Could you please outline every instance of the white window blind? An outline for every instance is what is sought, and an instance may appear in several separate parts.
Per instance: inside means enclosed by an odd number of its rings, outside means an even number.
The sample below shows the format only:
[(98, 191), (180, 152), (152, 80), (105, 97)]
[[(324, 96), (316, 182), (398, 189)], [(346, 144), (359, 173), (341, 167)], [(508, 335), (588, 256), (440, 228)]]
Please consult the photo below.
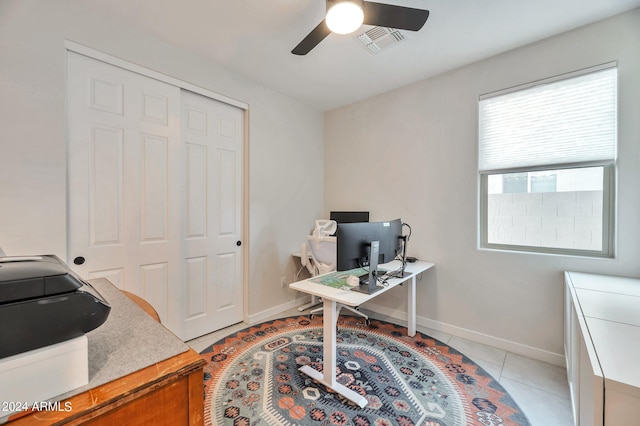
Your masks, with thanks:
[(617, 69), (612, 67), (565, 79), (537, 85), (505, 94), (482, 96), (479, 103), (479, 171), (485, 171), (608, 160), (615, 159), (617, 124)]

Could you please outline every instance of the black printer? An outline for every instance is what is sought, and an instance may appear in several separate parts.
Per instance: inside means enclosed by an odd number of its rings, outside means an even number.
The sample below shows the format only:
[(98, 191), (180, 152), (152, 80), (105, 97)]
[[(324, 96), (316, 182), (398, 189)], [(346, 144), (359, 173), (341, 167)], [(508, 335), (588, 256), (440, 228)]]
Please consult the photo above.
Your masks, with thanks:
[(97, 328), (107, 320), (111, 307), (93, 287), (79, 277), (55, 255), (44, 255), (40, 256), (18, 256), (0, 257), (0, 358), (6, 357), (75, 338)]

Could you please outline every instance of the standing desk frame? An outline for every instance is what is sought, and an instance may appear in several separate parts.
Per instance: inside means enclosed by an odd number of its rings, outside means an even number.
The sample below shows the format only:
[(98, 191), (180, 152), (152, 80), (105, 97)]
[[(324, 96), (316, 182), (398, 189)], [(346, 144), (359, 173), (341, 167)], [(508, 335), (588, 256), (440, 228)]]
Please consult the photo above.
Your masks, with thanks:
[[(416, 333), (416, 276), (435, 266), (429, 262), (418, 261), (406, 265), (405, 272), (406, 276), (401, 278), (389, 278), (386, 286), (371, 295), (350, 290), (339, 289), (313, 282), (308, 279), (292, 283), (289, 288), (322, 298), (323, 304), (323, 373), (319, 372), (308, 365), (300, 367), (299, 371), (338, 393), (362, 408), (369, 402), (358, 393), (337, 382), (336, 370), (337, 364), (337, 345), (336, 341), (337, 333), (336, 329), (338, 316), (337, 307), (338, 303), (354, 307), (359, 306), (385, 292), (404, 283), (408, 283), (407, 290), (408, 301), (407, 320), (407, 335), (413, 337)], [(385, 269), (392, 271), (400, 268), (402, 262), (394, 261), (379, 266)]]

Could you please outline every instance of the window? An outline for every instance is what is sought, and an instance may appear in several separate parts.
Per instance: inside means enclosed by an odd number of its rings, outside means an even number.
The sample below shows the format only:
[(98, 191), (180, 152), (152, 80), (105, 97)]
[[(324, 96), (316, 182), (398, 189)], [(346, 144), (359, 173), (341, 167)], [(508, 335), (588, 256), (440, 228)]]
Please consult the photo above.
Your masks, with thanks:
[(485, 248), (608, 257), (613, 256), (613, 236), (615, 164), (617, 132), (617, 71), (614, 64), (605, 65), (499, 92), (481, 96), (479, 100), (480, 246)]

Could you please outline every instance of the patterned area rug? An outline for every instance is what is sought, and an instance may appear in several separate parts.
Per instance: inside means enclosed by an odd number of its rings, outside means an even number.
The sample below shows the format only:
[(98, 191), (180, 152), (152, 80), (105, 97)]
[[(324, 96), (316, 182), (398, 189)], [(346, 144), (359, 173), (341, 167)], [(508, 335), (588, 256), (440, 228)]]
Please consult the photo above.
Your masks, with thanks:
[(443, 343), (419, 332), (412, 338), (407, 336), (405, 327), (374, 320), (367, 327), (361, 318), (346, 316), (339, 317), (337, 373), (339, 382), (364, 396), (369, 402), (364, 408), (360, 408), (299, 372), (298, 367), (307, 364), (322, 372), (322, 316), (310, 320), (305, 316), (281, 319), (252, 326), (222, 340), (204, 350), (200, 355), (209, 363), (205, 368), (205, 425), (350, 425), (361, 426), (408, 425), (449, 426), (476, 425), (529, 425), (528, 420), (502, 386), (480, 367), (462, 354)]

